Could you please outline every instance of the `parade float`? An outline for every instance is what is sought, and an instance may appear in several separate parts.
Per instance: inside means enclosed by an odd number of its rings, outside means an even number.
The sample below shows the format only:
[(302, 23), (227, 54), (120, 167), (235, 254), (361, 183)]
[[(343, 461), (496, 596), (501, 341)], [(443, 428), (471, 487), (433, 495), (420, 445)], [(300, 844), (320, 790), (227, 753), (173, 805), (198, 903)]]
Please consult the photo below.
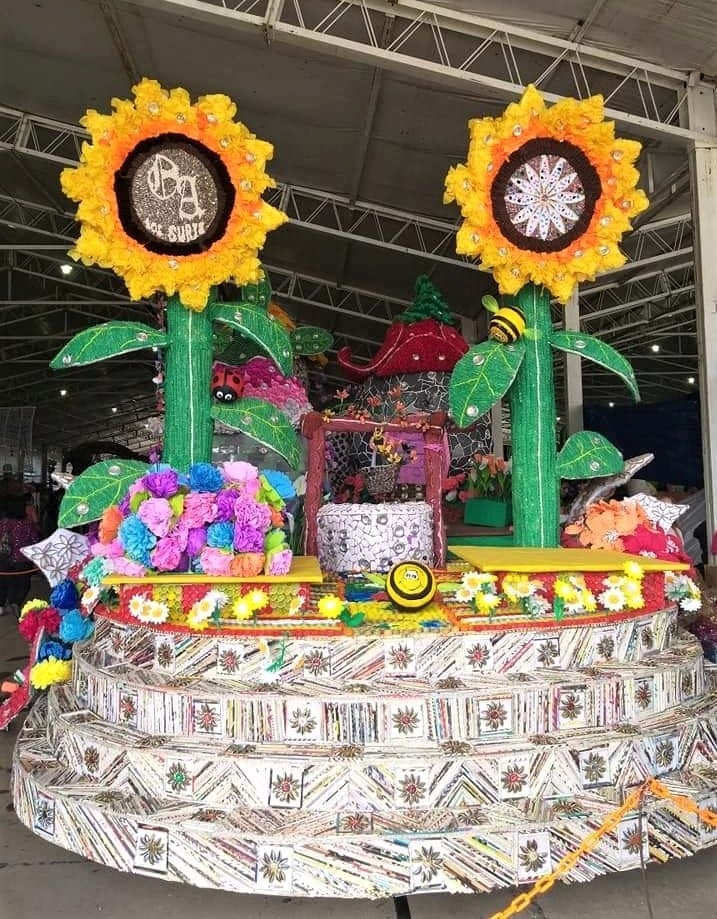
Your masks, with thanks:
[[(524, 318), (525, 332), (471, 346), (456, 362), (448, 390), (454, 424), (466, 428), (506, 395), (512, 408), (515, 548), (461, 548), (448, 560), (439, 511), (446, 413), (416, 411), (377, 427), (374, 420), (309, 413), (302, 427), (312, 446), (306, 493), (307, 555), (293, 557), (285, 536), (285, 480), (241, 460), (211, 466), (212, 420), (233, 426), (296, 464), (300, 454), (293, 424), (277, 407), (245, 394), (227, 404), (211, 400), (212, 328), (221, 322), (260, 347), (284, 375), (292, 369), (287, 331), (270, 318), (257, 250), (284, 218), (261, 200), (271, 148), (234, 120), (235, 106), (223, 95), (198, 100), (145, 80), (107, 116), (89, 112), (81, 165), (63, 175), (64, 190), (79, 203), (80, 236), (74, 257), (118, 271), (134, 297), (167, 294), (165, 331), (117, 322), (80, 333), (54, 360), (60, 369), (152, 346), (166, 351), (166, 420), (161, 464), (116, 460), (89, 468), (68, 485), (60, 525), (98, 524), (88, 558), (67, 529), (37, 550), (38, 564), (53, 562), (51, 600), (27, 604), (19, 626), (33, 649), (25, 679), (39, 694), (17, 741), (12, 794), (18, 818), (42, 838), (115, 869), (230, 891), (314, 897), (376, 898), (431, 891), (477, 892), (535, 882), (586, 881), (605, 873), (694, 853), (714, 842), (708, 819), (684, 811), (682, 795), (708, 808), (717, 801), (717, 711), (712, 682), (698, 643), (678, 626), (678, 609), (695, 610), (700, 601), (662, 508), (605, 501), (585, 511), (568, 535), (583, 548), (559, 548), (559, 479), (605, 477), (622, 470), (622, 456), (601, 436), (582, 431), (557, 451), (551, 349), (576, 352), (615, 371), (637, 392), (630, 365), (597, 339), (552, 328), (550, 295), (564, 301), (576, 283), (622, 262), (618, 241), (647, 202), (636, 188), (638, 144), (615, 139), (598, 98), (547, 105), (532, 87), (500, 117), (472, 122), (468, 163), (449, 172), (446, 195), (462, 206), (458, 250), (479, 259)], [(402, 562), (342, 570), (352, 532), (338, 526), (332, 565), (322, 570), (313, 551), (321, 537), (325, 441), (333, 432), (365, 435), (392, 455), (406, 428), (422, 437), (431, 538), (423, 560), (404, 550)], [(372, 547), (387, 523), (374, 500), (352, 510)], [(233, 276), (242, 291), (237, 302), (220, 301), (213, 288)], [(410, 533), (393, 528), (392, 538), (407, 543)]]

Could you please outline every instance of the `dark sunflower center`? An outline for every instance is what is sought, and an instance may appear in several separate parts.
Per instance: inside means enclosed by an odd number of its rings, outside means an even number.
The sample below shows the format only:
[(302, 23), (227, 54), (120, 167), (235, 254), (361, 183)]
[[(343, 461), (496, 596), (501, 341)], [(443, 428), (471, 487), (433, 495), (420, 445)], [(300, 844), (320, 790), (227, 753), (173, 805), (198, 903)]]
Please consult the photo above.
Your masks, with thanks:
[(114, 184), (120, 220), (126, 233), (150, 251), (161, 254), (182, 256), (205, 251), (224, 235), (235, 200), (235, 191), (226, 166), (218, 155), (202, 144), (180, 134), (167, 133), (141, 142), (131, 151), (116, 174)]
[(571, 143), (550, 138), (536, 138), (525, 143), (508, 158), (499, 170), (491, 188), (491, 198), (494, 218), (504, 237), (521, 249), (544, 253), (560, 251), (578, 239), (588, 228), (601, 192), (601, 184), (597, 172), (581, 149)]

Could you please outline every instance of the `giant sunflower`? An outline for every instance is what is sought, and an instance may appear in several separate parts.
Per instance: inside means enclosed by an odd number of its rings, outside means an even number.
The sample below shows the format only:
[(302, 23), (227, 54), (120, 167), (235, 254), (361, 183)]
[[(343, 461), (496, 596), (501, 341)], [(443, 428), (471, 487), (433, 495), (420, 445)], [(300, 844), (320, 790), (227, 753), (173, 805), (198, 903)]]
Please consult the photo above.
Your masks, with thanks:
[(63, 191), (79, 204), (80, 237), (70, 255), (84, 263), (110, 268), (123, 278), (133, 299), (141, 299), (161, 290), (169, 295), (178, 294), (185, 306), (198, 311), (205, 307), (211, 286), (231, 279), (239, 285), (257, 282), (262, 275), (258, 255), (268, 233), (288, 218), (261, 198), (263, 191), (275, 184), (265, 171), (266, 162), (273, 154), (273, 147), (250, 132), (242, 123), (234, 121), (236, 106), (225, 94), (205, 95), (193, 104), (186, 89), (165, 90), (156, 81), (145, 79), (132, 89), (134, 100), (112, 100), (113, 113), (108, 115), (89, 110), (81, 122), (92, 138), (83, 147), (79, 167), (64, 170), (61, 177)]
[(593, 280), (598, 273), (621, 266), (626, 260), (617, 243), (631, 227), (630, 219), (647, 207), (647, 197), (636, 187), (639, 175), (634, 165), (642, 147), (638, 142), (615, 138), (613, 122), (604, 121), (603, 100), (599, 95), (582, 101), (565, 99), (548, 108), (537, 89), (529, 85), (520, 101), (509, 105), (501, 117), (476, 119), (469, 122), (470, 142), (467, 163), (451, 168), (446, 178), (445, 202), (457, 201), (464, 219), (457, 236), (457, 252), (480, 259), (480, 267), (492, 272), (502, 294), (515, 294), (528, 282), (546, 286), (561, 303), (567, 300), (577, 282)]

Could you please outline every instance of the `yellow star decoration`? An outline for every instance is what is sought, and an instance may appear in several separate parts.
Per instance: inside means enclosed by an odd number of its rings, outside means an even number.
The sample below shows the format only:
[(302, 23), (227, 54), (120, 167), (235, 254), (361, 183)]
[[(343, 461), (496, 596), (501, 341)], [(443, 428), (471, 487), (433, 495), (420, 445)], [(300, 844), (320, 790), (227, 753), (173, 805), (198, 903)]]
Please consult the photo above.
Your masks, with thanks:
[[(561, 303), (567, 300), (577, 282), (593, 280), (598, 273), (619, 267), (627, 261), (617, 244), (631, 227), (631, 219), (649, 206), (646, 195), (636, 187), (639, 175), (634, 165), (642, 146), (636, 141), (615, 138), (613, 122), (604, 121), (603, 98), (597, 95), (581, 102), (567, 98), (548, 108), (535, 86), (529, 86), (519, 102), (510, 104), (501, 117), (470, 120), (470, 140), (467, 163), (451, 168), (446, 176), (444, 203), (458, 202), (464, 220), (457, 234), (457, 253), (480, 259), (480, 269), (491, 271), (502, 294), (515, 294), (528, 282), (546, 286)], [(542, 207), (546, 222), (541, 226), (530, 215)], [(577, 179), (572, 186), (566, 185), (573, 168)]]
[[(239, 286), (260, 281), (262, 274), (258, 254), (265, 242), (267, 233), (287, 221), (287, 216), (261, 199), (262, 192), (276, 184), (265, 171), (265, 163), (273, 156), (273, 145), (257, 138), (242, 123), (235, 121), (236, 106), (225, 94), (203, 95), (193, 105), (188, 91), (178, 88), (167, 92), (154, 80), (145, 79), (132, 89), (134, 100), (112, 99), (113, 114), (106, 115), (90, 109), (80, 121), (92, 138), (83, 145), (79, 167), (64, 170), (61, 176), (63, 192), (79, 204), (77, 217), (81, 224), (80, 237), (69, 255), (87, 265), (95, 264), (115, 271), (125, 282), (132, 299), (147, 298), (159, 290), (169, 295), (178, 294), (185, 306), (198, 311), (206, 306), (211, 286), (231, 280)], [(236, 195), (223, 234), (203, 251), (185, 255), (163, 254), (151, 250), (124, 231), (115, 190), (115, 175), (139, 144), (166, 134), (181, 135), (204, 146), (223, 162)]]

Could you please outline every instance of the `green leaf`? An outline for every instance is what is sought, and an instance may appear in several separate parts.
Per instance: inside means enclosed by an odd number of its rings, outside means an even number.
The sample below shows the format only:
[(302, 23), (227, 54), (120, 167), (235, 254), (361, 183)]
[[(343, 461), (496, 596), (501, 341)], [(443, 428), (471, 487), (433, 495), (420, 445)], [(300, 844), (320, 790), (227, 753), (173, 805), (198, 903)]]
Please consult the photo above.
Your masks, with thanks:
[(552, 331), (550, 338), (551, 344), (559, 350), (580, 355), (618, 375), (625, 383), (636, 401), (640, 400), (639, 390), (633, 369), (628, 361), (612, 347), (599, 339), (578, 331), (564, 331)]
[(497, 300), (494, 296), (488, 294), (481, 297), (481, 303), (484, 308), (488, 311), (492, 313), (497, 312), (499, 308), (499, 304)]
[(327, 350), (332, 346), (334, 340), (332, 335), (327, 331), (320, 328), (307, 326), (295, 329), (290, 333), (296, 355), (309, 356), (322, 353)]
[(449, 385), (449, 404), (451, 414), (459, 427), (468, 427), (489, 410), (509, 389), (515, 378), (525, 353), (525, 343), (519, 338), (516, 342), (506, 345), (493, 341), (485, 341), (471, 348), (457, 363), (452, 373)]
[(566, 442), (558, 455), (557, 470), (560, 477), (564, 479), (587, 479), (613, 475), (623, 470), (624, 462), (622, 455), (606, 438), (596, 432), (581, 431), (572, 435)]
[(75, 478), (68, 488), (61, 503), (58, 522), (59, 527), (69, 527), (82, 525), (99, 519), (107, 508), (120, 502), (127, 492), (130, 485), (147, 472), (149, 468), (148, 464), (135, 460), (109, 459), (91, 466)]
[(73, 337), (52, 360), (49, 366), (53, 369), (64, 369), (70, 367), (85, 365), (149, 347), (164, 348), (167, 344), (166, 334), (141, 323), (116, 321), (101, 324), (82, 331)]
[(268, 447), (280, 455), (294, 468), (298, 468), (300, 461), (300, 452), (298, 438), (287, 415), (269, 403), (253, 398), (245, 398), (233, 403), (225, 404), (215, 403), (212, 408), (212, 416), (221, 423), (240, 431), (247, 436)]
[(277, 365), (284, 375), (290, 375), (293, 365), (293, 348), (288, 332), (275, 320), (270, 317), (262, 307), (252, 305), (246, 302), (236, 303), (221, 303), (215, 302), (210, 305), (212, 319), (224, 323), (237, 331), (243, 336), (260, 345)]
[(356, 613), (352, 615), (346, 608), (339, 616), (339, 620), (350, 628), (357, 628), (364, 622), (365, 614), (361, 612)]
[(263, 278), (256, 284), (252, 284), (246, 285), (241, 288), (242, 301), (254, 305), (261, 307), (265, 310), (269, 305), (271, 299), (272, 291), (268, 278), (265, 273)]

